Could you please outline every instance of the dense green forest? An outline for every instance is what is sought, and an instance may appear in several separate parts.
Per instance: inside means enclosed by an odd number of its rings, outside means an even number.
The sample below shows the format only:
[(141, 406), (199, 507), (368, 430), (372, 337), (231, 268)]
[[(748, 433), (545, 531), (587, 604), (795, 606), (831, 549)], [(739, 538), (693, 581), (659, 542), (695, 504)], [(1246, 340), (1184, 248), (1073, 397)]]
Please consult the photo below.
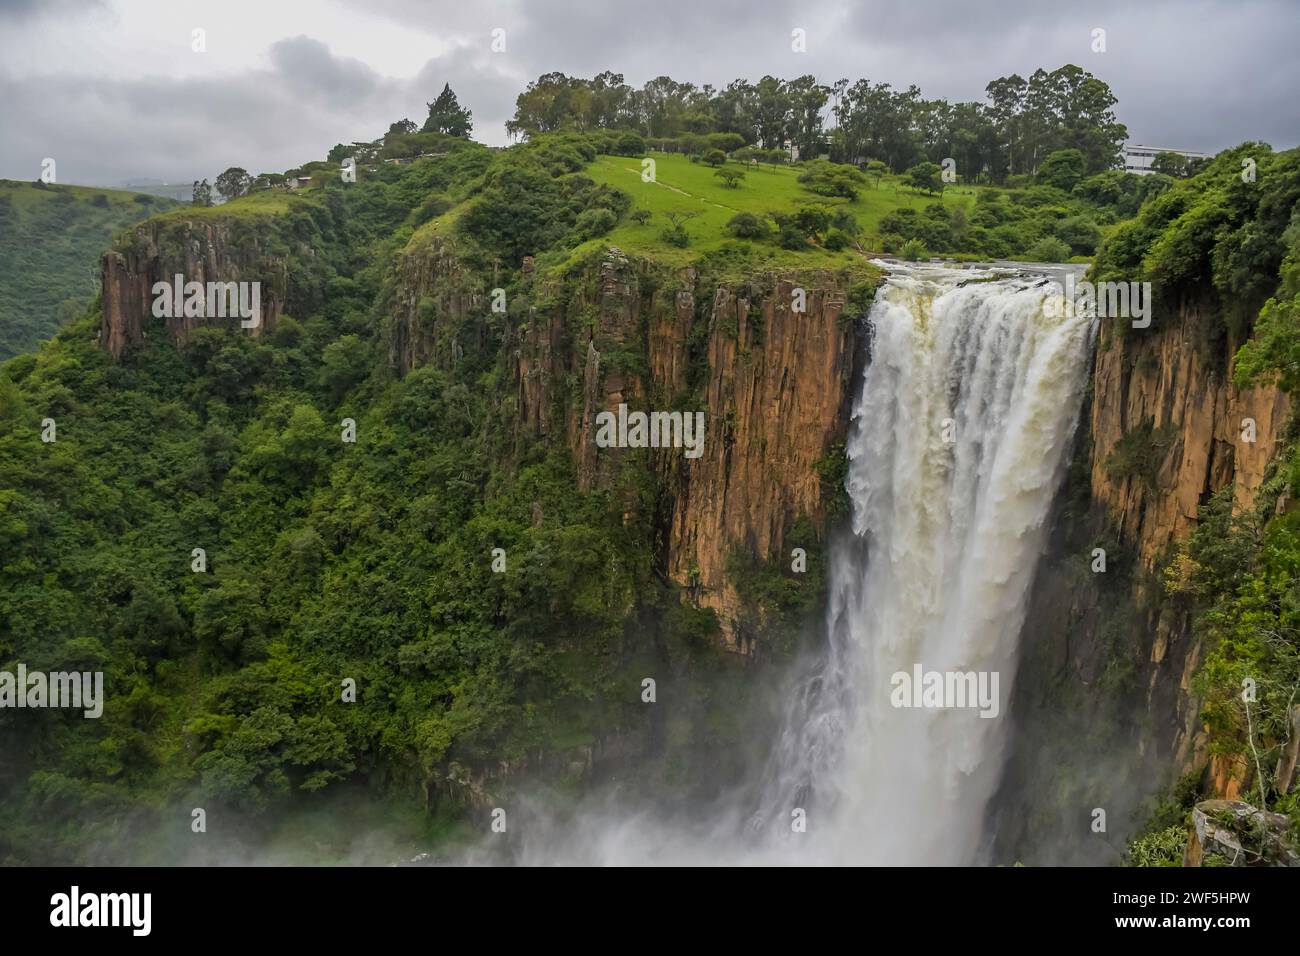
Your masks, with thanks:
[[(263, 241), (290, 256), (293, 310), (260, 339), (236, 329), (199, 328), (182, 347), (153, 335), (114, 364), (96, 347), (97, 302), (38, 353), (10, 360), (0, 376), (0, 660), (41, 668), (103, 669), (111, 692), (101, 720), (56, 711), (4, 710), (0, 780), (0, 858), (8, 862), (181, 858), (181, 846), (157, 835), (188, 833), (190, 806), (240, 822), (254, 845), (288, 807), (311, 808), (312, 794), (360, 783), (406, 807), (432, 808), (416, 829), (442, 826), (481, 774), (520, 764), (551, 767), (562, 786), (570, 760), (600, 732), (647, 737), (665, 756), (645, 769), (662, 783), (683, 779), (694, 749), (737, 734), (732, 704), (756, 688), (710, 637), (713, 615), (680, 604), (656, 569), (654, 521), (662, 492), (637, 454), (615, 489), (576, 496), (570, 458), (560, 449), (518, 437), (499, 343), (522, 316), (488, 314), (452, 370), (424, 366), (398, 380), (379, 346), (398, 252), (432, 212), (468, 199), (466, 253), (484, 262), (509, 253), (521, 234), (536, 246), (580, 242), (583, 209), (626, 206), (626, 197), (571, 174), (593, 155), (572, 142), (536, 143), (496, 157), (478, 144), (454, 140), (440, 158), (382, 168), (354, 185), (335, 182), (268, 202), (266, 192), (185, 214), (262, 230)], [(665, 725), (647, 726), (637, 693), (648, 663), (702, 684)], [(819, 587), (816, 573), (787, 587), (781, 601), (795, 608)], [(520, 182), (531, 184), (535, 218), (511, 206)], [(39, 440), (45, 417), (57, 421), (57, 441)], [(343, 418), (356, 421), (356, 443), (341, 441)], [(356, 704), (342, 702), (342, 681), (356, 681)], [(194, 548), (206, 551), (206, 570), (192, 571)], [(505, 573), (492, 570), (495, 548), (505, 550)], [(516, 271), (510, 297), (529, 298)], [(492, 227), (512, 209), (514, 230)]]
[(144, 194), (57, 184), (0, 180), (0, 360), (33, 350), (39, 342), (51, 336), (62, 323), (80, 311), (98, 284), (99, 257), (113, 235), (124, 227), (174, 205), (174, 201)]

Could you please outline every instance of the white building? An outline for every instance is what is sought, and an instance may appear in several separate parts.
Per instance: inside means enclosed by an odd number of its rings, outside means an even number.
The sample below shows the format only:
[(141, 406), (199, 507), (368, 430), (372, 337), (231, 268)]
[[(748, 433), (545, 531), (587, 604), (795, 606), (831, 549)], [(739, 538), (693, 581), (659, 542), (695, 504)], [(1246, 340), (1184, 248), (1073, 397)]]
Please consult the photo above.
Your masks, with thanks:
[(1150, 174), (1151, 170), (1151, 163), (1158, 154), (1163, 152), (1175, 154), (1190, 159), (1206, 159), (1210, 158), (1207, 154), (1179, 149), (1156, 147), (1141, 145), (1131, 145), (1125, 147), (1125, 171), (1141, 175)]

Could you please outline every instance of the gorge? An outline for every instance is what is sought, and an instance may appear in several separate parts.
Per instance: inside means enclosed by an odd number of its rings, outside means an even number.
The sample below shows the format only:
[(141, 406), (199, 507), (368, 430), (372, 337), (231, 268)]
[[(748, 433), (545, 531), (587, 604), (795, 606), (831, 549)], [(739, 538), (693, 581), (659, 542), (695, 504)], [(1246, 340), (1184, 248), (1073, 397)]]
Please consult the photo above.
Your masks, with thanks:
[[(851, 516), (832, 538), (824, 645), (782, 695), (788, 708), (759, 780), (741, 781), (734, 796), (713, 811), (717, 824), (706, 832), (692, 832), (692, 823), (658, 821), (647, 830), (642, 806), (606, 807), (603, 817), (580, 813), (579, 833), (549, 834), (522, 858), (535, 864), (557, 859), (605, 863), (726, 861), (830, 864), (970, 864), (981, 862), (984, 811), (1001, 778), (1007, 725), (998, 726), (996, 702), (980, 697), (985, 710), (902, 709), (890, 691), (891, 675), (927, 666), (949, 674), (974, 670), (982, 693), (1013, 684), (1027, 595), (1044, 542), (1047, 517), (1071, 449), (1097, 318), (1056, 308), (1046, 277), (879, 263), (890, 270), (862, 327), (870, 356), (855, 392), (847, 453)], [(955, 424), (955, 437), (942, 438), (944, 422)]]
[[(1201, 228), (1191, 211), (1220, 199), (1239, 165), (1230, 153), (1114, 226), (1088, 281), (1152, 283), (1143, 325), (1052, 307), (1056, 279), (1085, 269), (923, 265), (769, 235), (685, 254), (577, 234), (516, 260), (473, 217), (517, 214), (521, 195), (493, 191), (525, 175), (557, 222), (585, 201), (616, 217), (628, 208), (598, 177), (624, 181), (587, 139), (562, 134), (494, 154), (468, 141), (408, 165), (360, 170), (359, 178), (158, 215), (123, 234), (101, 260), (101, 295), (42, 352), (6, 362), (0, 381), (0, 463), (14, 479), (1, 498), (6, 646), (29, 668), (105, 671), (104, 717), (80, 725), (28, 709), (0, 715), (23, 731), (0, 764), (6, 854), (79, 861), (389, 861), (425, 852), (438, 862), (1115, 863), (1142, 857), (1154, 833), (1162, 863), (1182, 858), (1200, 801), (1251, 799), (1285, 809), (1294, 798), (1286, 657), (1246, 656), (1228, 624), (1275, 612), (1288, 628), (1291, 403), (1275, 343), (1289, 285), (1238, 283), (1289, 258), (1203, 280), (1264, 233), (1284, 245), (1298, 188), (1294, 152), (1269, 159), (1259, 192), (1232, 193), (1234, 226), (1172, 268), (1152, 254), (1189, 245), (1151, 238)], [(260, 283), (261, 324), (198, 314), (152, 316), (149, 290), (179, 274), (192, 283)], [(597, 431), (658, 410), (683, 411), (681, 441), (606, 441)], [(936, 676), (969, 696), (893, 706), (894, 675)], [(158, 835), (200, 805), (221, 823), (221, 842)], [(951, 205), (1002, 217), (1026, 194), (990, 187)], [(1257, 672), (1262, 694), (1248, 733), (1230, 690)], [(689, 160), (661, 155), (662, 175), (699, 176)], [(47, 417), (58, 421), (58, 443), (24, 440)], [(653, 244), (655, 228), (630, 220), (629, 238)], [(801, 189), (794, 171), (771, 171), (780, 188)]]

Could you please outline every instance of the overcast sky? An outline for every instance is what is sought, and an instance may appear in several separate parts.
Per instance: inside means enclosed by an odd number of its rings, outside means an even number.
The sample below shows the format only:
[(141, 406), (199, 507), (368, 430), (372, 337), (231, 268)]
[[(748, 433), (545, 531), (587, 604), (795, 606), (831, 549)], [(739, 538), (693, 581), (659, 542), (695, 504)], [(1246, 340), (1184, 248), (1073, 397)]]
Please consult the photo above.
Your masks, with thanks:
[[(1283, 149), (1300, 144), (1300, 4), (1293, 0), (1106, 0), (1090, 3), (1047, 0), (893, 0), (455, 0), (318, 0), (309, 3), (280, 0), (0, 0), (0, 178), (35, 179), (46, 156), (56, 159), (59, 182), (113, 185), (146, 178), (189, 183), (237, 164), (254, 173), (283, 170), (324, 155), (335, 142), (375, 139), (403, 115), (421, 123), (432, 100), (447, 80), (474, 115), (474, 139), (502, 145), (515, 97), (529, 80), (548, 70), (588, 76), (609, 68), (636, 86), (660, 74), (698, 84), (812, 73), (828, 85), (841, 77), (919, 86), (927, 97), (982, 101), (985, 83), (999, 76), (1076, 63), (1110, 84), (1133, 142), (1211, 152), (1253, 138)], [(791, 30), (806, 30), (807, 52), (791, 52)], [(1105, 29), (1106, 52), (1092, 51), (1095, 28)], [(490, 49), (495, 29), (505, 30), (505, 52)], [(195, 29), (205, 30), (206, 52), (193, 51)]]

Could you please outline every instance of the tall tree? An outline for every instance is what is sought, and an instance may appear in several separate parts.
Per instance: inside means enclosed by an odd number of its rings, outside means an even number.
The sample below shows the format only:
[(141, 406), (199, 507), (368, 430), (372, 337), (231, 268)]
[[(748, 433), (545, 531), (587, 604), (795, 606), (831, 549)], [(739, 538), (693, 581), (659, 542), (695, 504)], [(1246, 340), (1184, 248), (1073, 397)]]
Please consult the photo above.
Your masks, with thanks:
[(216, 178), (215, 185), (216, 191), (226, 200), (237, 198), (246, 194), (250, 189), (252, 182), (252, 178), (243, 168), (231, 167), (226, 170)]
[(192, 205), (203, 207), (212, 206), (212, 188), (206, 179), (199, 181), (194, 181), (192, 189)]
[(757, 135), (763, 146), (769, 149), (782, 147), (790, 119), (791, 105), (786, 86), (782, 81), (767, 74), (755, 86), (755, 119)]
[(813, 75), (804, 75), (786, 84), (786, 95), (789, 100), (791, 109), (790, 116), (789, 137), (798, 147), (802, 158), (813, 158), (823, 137), (823, 124), (822, 111), (828, 101), (831, 89), (818, 83)]
[(1018, 142), (1020, 129), (1019, 119), (1026, 90), (1026, 81), (1017, 74), (992, 80), (986, 87), (986, 94), (990, 102), (990, 117), (994, 126), (997, 146), (992, 162), (991, 173), (995, 181), (1001, 182), (1006, 176), (1020, 171), (1021, 156)]
[(422, 128), (422, 132), (438, 132), (461, 138), (468, 138), (472, 130), (472, 112), (461, 107), (454, 92), (450, 88), (449, 84), (445, 84), (443, 90), (432, 104), (428, 104), (429, 114)]

